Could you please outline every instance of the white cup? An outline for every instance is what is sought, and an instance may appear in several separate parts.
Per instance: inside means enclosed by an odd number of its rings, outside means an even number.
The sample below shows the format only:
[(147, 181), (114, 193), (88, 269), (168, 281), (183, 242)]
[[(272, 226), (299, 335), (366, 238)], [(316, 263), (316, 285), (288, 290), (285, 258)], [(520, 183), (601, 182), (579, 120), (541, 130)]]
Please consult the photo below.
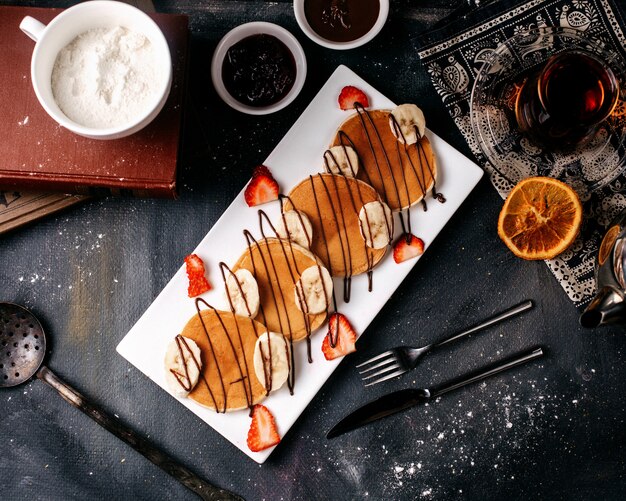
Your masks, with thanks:
[[(20, 24), (20, 29), (36, 42), (31, 61), (31, 80), (36, 95), (41, 105), (54, 120), (67, 129), (82, 136), (95, 139), (116, 139), (130, 135), (145, 127), (156, 117), (163, 107), (170, 92), (172, 80), (172, 62), (168, 44), (161, 30), (152, 19), (143, 12), (136, 8), (124, 3), (106, 0), (96, 0), (78, 4), (64, 11), (52, 20), (47, 26), (29, 16), (25, 17)], [(122, 26), (128, 29), (142, 34), (149, 39), (157, 54), (157, 60), (162, 67), (154, 98), (144, 113), (123, 125), (107, 128), (96, 128), (83, 126), (68, 118), (59, 107), (54, 98), (52, 91), (51, 75), (58, 53), (80, 34), (95, 28), (112, 28)]]
[(381, 31), (387, 20), (389, 12), (389, 0), (379, 0), (379, 13), (376, 21), (370, 30), (362, 36), (354, 40), (345, 42), (335, 42), (322, 37), (310, 26), (306, 17), (304, 5), (305, 0), (294, 0), (293, 4), (295, 17), (298, 24), (304, 33), (313, 41), (320, 45), (331, 49), (340, 50), (347, 50), (362, 46), (370, 41)]
[[(218, 94), (224, 102), (234, 109), (247, 114), (256, 115), (263, 115), (275, 112), (284, 108), (292, 102), (303, 88), (307, 72), (307, 63), (303, 48), (294, 36), (286, 29), (273, 23), (263, 22), (250, 22), (236, 27), (227, 33), (219, 42), (213, 54), (211, 65), (212, 82)], [(287, 47), (293, 55), (296, 67), (296, 74), (294, 83), (290, 91), (279, 101), (271, 105), (259, 107), (244, 104), (233, 97), (226, 89), (222, 76), (222, 65), (228, 51), (233, 45), (247, 37), (259, 34), (267, 34), (275, 37)]]

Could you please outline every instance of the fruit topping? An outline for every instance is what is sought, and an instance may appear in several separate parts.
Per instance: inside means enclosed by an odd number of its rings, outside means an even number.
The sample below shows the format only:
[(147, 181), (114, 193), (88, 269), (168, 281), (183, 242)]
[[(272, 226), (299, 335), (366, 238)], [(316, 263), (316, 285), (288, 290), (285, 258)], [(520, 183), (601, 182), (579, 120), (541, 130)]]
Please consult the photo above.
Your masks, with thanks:
[(254, 206), (278, 199), (279, 192), (279, 188), (278, 184), (267, 167), (261, 164), (254, 169), (252, 178), (244, 193), (245, 200), (248, 206)]
[(400, 142), (408, 144), (415, 144), (420, 138), (424, 136), (425, 130), (425, 118), (421, 109), (414, 104), (403, 104), (396, 107), (391, 113), (389, 118), (391, 131)]
[(262, 164), (257, 166), (253, 169), (252, 176), (252, 178), (262, 175), (268, 176), (269, 177), (273, 177), (268, 167)]
[(324, 153), (324, 159), (326, 171), (338, 175), (355, 178), (359, 168), (359, 159), (356, 151), (350, 146), (338, 145), (332, 147)]
[(364, 92), (356, 87), (352, 86), (346, 86), (342, 89), (338, 98), (338, 102), (340, 109), (345, 110), (353, 110), (358, 102), (364, 108), (369, 107), (369, 102), (367, 97)]
[(288, 379), (290, 371), (290, 350), (288, 341), (282, 334), (273, 332), (265, 332), (258, 337), (255, 345), (253, 361), (255, 374), (258, 380), (268, 392), (279, 390)]
[(165, 379), (171, 391), (178, 397), (186, 397), (195, 386), (199, 379), (202, 365), (201, 358), (201, 351), (197, 344), (192, 339), (178, 335), (174, 339), (168, 346), (164, 360), (165, 372)]
[(197, 296), (211, 289), (212, 287), (205, 275), (205, 268), (202, 260), (197, 254), (192, 254), (185, 257), (186, 270), (189, 282), (188, 289), (188, 296), (193, 297)]
[(280, 438), (274, 418), (270, 411), (264, 405), (256, 404), (253, 409), (252, 420), (247, 439), (247, 444), (250, 450), (254, 452), (258, 452), (276, 445), (280, 442)]
[(367, 246), (374, 249), (382, 249), (389, 245), (393, 236), (393, 219), (392, 212), (388, 205), (381, 201), (373, 201), (363, 205), (359, 213), (359, 217), (361, 234)]
[(252, 318), (256, 317), (258, 313), (260, 304), (260, 298), (258, 286), (256, 280), (250, 271), (246, 269), (240, 269), (233, 273), (228, 271), (226, 278), (225, 285), (227, 298), (233, 311), (237, 315)]
[(335, 313), (331, 315), (329, 322), (329, 330), (322, 344), (322, 350), (326, 359), (329, 360), (344, 356), (357, 350), (355, 344), (357, 337), (356, 333), (345, 316), (340, 313)]
[(308, 217), (304, 212), (296, 210), (287, 210), (282, 213), (279, 221), (275, 226), (277, 236), (282, 239), (287, 239), (307, 249), (311, 247), (313, 230), (312, 225)]
[(305, 269), (296, 283), (294, 287), (294, 301), (299, 310), (309, 314), (318, 314), (327, 311), (332, 299), (333, 289), (333, 282), (330, 274), (326, 268), (318, 264), (316, 264)]
[(424, 251), (424, 242), (419, 238), (411, 234), (407, 234), (405, 233), (399, 237), (393, 247), (393, 257), (395, 262), (398, 263), (420, 256)]

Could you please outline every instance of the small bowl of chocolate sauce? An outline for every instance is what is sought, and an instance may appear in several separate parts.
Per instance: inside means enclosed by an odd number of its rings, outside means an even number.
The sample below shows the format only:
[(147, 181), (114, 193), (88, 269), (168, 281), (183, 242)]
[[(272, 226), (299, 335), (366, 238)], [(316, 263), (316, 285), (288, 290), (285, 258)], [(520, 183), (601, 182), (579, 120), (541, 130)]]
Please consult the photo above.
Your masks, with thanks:
[(307, 70), (307, 64), (303, 49), (297, 40), (289, 31), (275, 24), (264, 22), (252, 22), (238, 26), (226, 34), (218, 44), (213, 55), (211, 70), (213, 84), (218, 94), (226, 104), (241, 112), (254, 115), (269, 114), (284, 108), (294, 100), (303, 87)]
[(294, 0), (294, 11), (297, 22), (303, 31), (311, 40), (327, 48), (342, 50), (350, 49), (361, 46), (372, 40), (382, 29), (387, 19), (389, 11), (389, 0)]

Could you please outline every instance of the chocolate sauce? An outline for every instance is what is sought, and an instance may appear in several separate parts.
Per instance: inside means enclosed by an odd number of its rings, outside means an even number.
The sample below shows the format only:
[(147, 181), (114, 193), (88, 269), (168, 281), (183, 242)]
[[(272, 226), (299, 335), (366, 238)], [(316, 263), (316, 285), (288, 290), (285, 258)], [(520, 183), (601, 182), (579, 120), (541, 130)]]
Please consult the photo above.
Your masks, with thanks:
[(366, 137), (377, 169), (378, 175), (383, 187), (381, 196), (386, 203), (390, 206), (387, 194), (387, 188), (385, 182), (375, 150), (373, 141), (367, 126), (368, 122), (373, 129), (381, 147), (381, 150), (391, 177), (398, 201), (398, 207), (402, 205), (400, 201), (398, 186), (394, 176), (389, 157), (383, 146), (383, 143), (378, 130), (368, 111), (359, 103), (355, 103), (355, 109), (359, 115), (359, 119), (364, 131)]
[[(337, 216), (333, 203), (328, 190), (323, 180), (322, 176), (318, 174), (320, 181), (324, 184), (329, 201), (331, 204), (335, 227), (337, 228), (344, 266), (344, 270), (346, 270), (346, 275), (344, 278), (344, 301), (349, 303), (351, 287), (351, 262), (349, 261), (350, 265), (350, 269), (348, 269), (341, 233)], [(332, 263), (329, 250), (328, 241), (319, 203), (315, 187), (313, 176), (310, 174), (309, 178), (316, 208), (319, 220), (321, 222), (322, 236), (326, 253), (329, 272), (333, 277), (334, 273), (332, 267)], [(333, 288), (333, 303), (336, 311), (336, 301), (335, 292)]]
[(183, 365), (185, 373), (184, 376), (173, 369), (169, 369), (177, 381), (184, 390), (185, 391), (190, 392), (192, 388), (191, 380), (189, 372), (188, 362), (185, 358), (183, 347), (184, 346), (197, 368), (200, 375), (202, 373), (200, 364), (193, 352), (190, 348), (185, 338), (179, 334), (175, 338), (179, 355)]
[[(436, 181), (433, 169), (424, 149), (422, 142), (418, 139), (417, 143), (414, 143), (418, 152), (418, 157), (423, 176), (425, 172), (423, 166), (425, 162), (429, 173), (433, 181), (432, 193), (434, 198), (441, 203), (445, 203), (446, 201), (445, 197), (436, 190)], [(390, 119), (395, 132), (397, 136), (401, 137), (404, 145), (404, 150), (415, 175), (424, 197), (426, 193), (426, 188), (418, 175), (415, 167), (409, 153), (409, 146), (399, 124), (393, 114), (390, 114)], [(420, 134), (417, 125), (414, 125), (416, 138), (420, 138)], [(422, 198), (422, 202), (425, 212), (427, 209), (425, 201)], [(397, 144), (398, 155), (399, 155), (400, 149), (399, 144)], [(424, 158), (422, 162), (422, 154)]]
[[(267, 240), (264, 229), (263, 222), (265, 220), (273, 232), (280, 243), (286, 263), (287, 263), (291, 279), (294, 284), (297, 282), (296, 275), (300, 276), (303, 270), (299, 270), (297, 264), (293, 247), (293, 241), (287, 240), (291, 253), (293, 268), (290, 264), (289, 259), (285, 250), (284, 240), (279, 238), (276, 229), (265, 212), (259, 209), (259, 224), (262, 237)], [(309, 319), (307, 314), (308, 308), (306, 301), (301, 292), (296, 288), (299, 305), (303, 316), (303, 320), (305, 325), (308, 361), (312, 363), (312, 357), (310, 337), (311, 333), (311, 328)], [(289, 327), (290, 339), (291, 346), (293, 349), (293, 336), (288, 314), (286, 302), (282, 293), (282, 289), (278, 289), (281, 291), (281, 295)], [(277, 283), (278, 283), (278, 275), (274, 264), (273, 257), (270, 252), (270, 259), (271, 259)], [(281, 200), (281, 211), (282, 209), (282, 198)]]
[[(347, 233), (347, 226), (345, 222), (345, 218), (343, 213), (341, 200), (336, 182), (336, 176), (330, 175), (333, 181), (334, 191), (336, 195), (339, 206), (339, 213), (341, 216), (341, 228), (337, 214), (337, 210), (323, 176), (318, 175), (326, 193), (334, 218), (335, 225), (339, 239), (346, 276), (344, 278), (344, 301), (349, 303), (350, 297), (352, 271), (352, 261), (350, 245)], [(344, 237), (345, 239), (345, 248), (344, 245)], [(343, 230), (343, 238), (342, 235), (342, 228)], [(346, 251), (347, 248), (347, 257)]]
[[(278, 287), (279, 301), (273, 286), (269, 288), (277, 313), (280, 331), (288, 334), (289, 342), (289, 347), (285, 347), (289, 354), (288, 358), (290, 362), (289, 370), (288, 385), (291, 394), (294, 394), (295, 372), (295, 362), (293, 332), (285, 298), (282, 288)], [(292, 241), (278, 238), (278, 233), (265, 212), (259, 209), (259, 224), (262, 237), (267, 242), (267, 235), (265, 234), (264, 223), (268, 223), (279, 243), (293, 283), (297, 282), (296, 276), (300, 276), (302, 271), (298, 267)], [(246, 238), (254, 275), (257, 276), (257, 267), (252, 250), (252, 245), (257, 245), (265, 273), (269, 278), (272, 274), (278, 284), (278, 275), (273, 255), (268, 251), (268, 261), (265, 257), (258, 242), (247, 229), (243, 231)], [(307, 314), (308, 308), (305, 299), (296, 287), (296, 291), (302, 314), (306, 332), (307, 352), (309, 364), (313, 362), (310, 337), (311, 333), (311, 325)], [(260, 309), (264, 325), (268, 325), (262, 303)], [(283, 324), (282, 317), (280, 313), (281, 308), (285, 315), (287, 328)], [(283, 199), (289, 197), (281, 196), (281, 213), (282, 209)], [(291, 256), (290, 261), (286, 246), (288, 245)], [(270, 274), (270, 265), (273, 272)], [(304, 226), (300, 215), (301, 224)], [(283, 215), (283, 222), (286, 226)]]
[[(427, 157), (426, 153), (422, 144), (418, 141), (418, 147), (420, 154), (420, 160), (422, 155), (424, 156), (424, 160), (430, 173), (433, 180), (433, 184), (432, 191), (433, 197), (437, 199), (437, 201), (445, 204), (446, 200), (442, 193), (438, 192), (436, 189), (436, 182), (433, 170)], [(421, 159), (419, 164), (422, 164)]]
[(195, 303), (197, 314), (202, 326), (209, 345), (214, 364), (217, 370), (223, 395), (224, 403), (223, 409), (220, 411), (217, 406), (217, 402), (213, 393), (203, 374), (202, 377), (212, 399), (217, 412), (225, 413), (227, 409), (227, 393), (220, 367), (211, 338), (201, 313), (200, 302), (215, 312), (230, 346), (241, 376), (238, 380), (232, 383), (240, 382), (244, 383), (247, 379), (248, 385), (243, 384), (247, 405), (252, 413), (253, 404), (250, 373), (244, 351), (244, 348), (239, 329), (239, 325), (235, 317), (235, 321), (239, 336), (239, 341), (243, 355), (246, 373), (245, 376), (230, 334), (227, 329), (221, 317), (220, 312), (201, 298), (196, 298)]
[[(351, 139), (344, 131), (340, 130), (338, 133), (340, 144), (348, 161), (351, 173), (356, 180), (357, 170), (353, 165), (347, 153), (347, 146), (351, 147), (356, 154), (359, 164), (364, 165), (356, 148), (354, 143)], [(368, 267), (367, 271), (368, 283), (368, 291), (371, 292), (373, 288), (373, 252), (365, 243), (365, 249)], [(337, 160), (329, 149), (324, 154), (325, 168), (327, 172), (331, 172), (330, 166), (328, 160), (328, 154), (338, 167)], [(349, 192), (353, 208), (358, 217), (359, 210), (353, 196), (352, 192), (348, 187), (348, 182), (346, 178), (345, 182)], [(357, 191), (359, 198), (359, 203), (358, 207), (362, 207), (365, 204), (361, 189), (361, 185), (357, 181)], [(368, 173), (363, 167), (362, 171), (366, 178), (366, 182), (371, 185), (371, 181)], [(367, 212), (365, 210), (366, 221), (368, 225), (370, 224)], [(363, 229), (359, 217), (359, 224), (363, 234)]]
[[(397, 204), (400, 209), (399, 217), (403, 233), (411, 234), (410, 209), (410, 199), (408, 195), (408, 185), (403, 167), (400, 160), (400, 169), (402, 173), (403, 183), (405, 187), (407, 195), (407, 203), (409, 206), (406, 211), (406, 225), (402, 215), (400, 193), (397, 181), (392, 169), (391, 162), (377, 127), (367, 110), (358, 103), (355, 103), (355, 109), (357, 112), (373, 156), (378, 173), (381, 180), (384, 194), (384, 198), (388, 205), (387, 190), (377, 157), (375, 152), (374, 145), (372, 138), (367, 128), (365, 117), (375, 133), (388, 168), (393, 185), (396, 194)], [(425, 192), (418, 177), (418, 181), (423, 194)], [(425, 209), (426, 207), (425, 202), (423, 202)]]
[[(337, 167), (340, 174), (337, 174), (345, 178), (346, 187), (350, 197), (353, 208), (358, 217), (359, 211), (356, 206), (352, 192), (349, 187), (347, 176), (344, 175), (339, 167), (339, 163), (331, 150), (326, 150), (323, 156), (324, 157), (325, 171), (332, 174), (331, 167), (328, 160), (329, 156)], [(347, 146), (341, 141), (341, 146), (348, 162), (352, 177), (356, 179), (357, 170), (353, 165), (347, 153)], [(367, 243), (364, 244), (368, 267), (367, 272), (369, 278), (373, 265), (373, 257), (368, 248)], [(349, 302), (351, 290), (351, 280), (348, 281), (344, 280), (344, 301)], [(359, 183), (356, 184), (362, 208), (364, 202)], [(369, 217), (366, 210), (365, 213), (366, 221), (369, 226)], [(359, 217), (359, 222), (361, 233), (364, 234), (360, 218)], [(369, 290), (371, 293), (371, 280), (368, 281), (370, 286)], [(352, 148), (355, 152), (358, 159), (358, 153), (356, 153), (356, 149)]]
[[(289, 329), (289, 344), (291, 349), (289, 358), (290, 362), (290, 368), (287, 382), (290, 394), (294, 394), (295, 370), (295, 359), (293, 349), (293, 337), (282, 289), (279, 289)], [(256, 245), (259, 249), (259, 253), (267, 276), (270, 276), (269, 268), (258, 242), (247, 229), (243, 232), (246, 239), (251, 262), (253, 270), (252, 272), (255, 277), (258, 276), (257, 267), (252, 250), (252, 245)], [(269, 287), (274, 304), (276, 308), (278, 319), (280, 332), (284, 334), (286, 330), (282, 322), (282, 318), (279, 309), (279, 304), (273, 287)], [(259, 307), (263, 325), (267, 326), (267, 320), (262, 302)], [(272, 256), (268, 250), (268, 255), (272, 263), (274, 271), (274, 275), (277, 276)]]
[(294, 84), (296, 75), (296, 64), (292, 53), (284, 43), (274, 36), (265, 34), (250, 35), (236, 43), (228, 49), (222, 65), (222, 77), (226, 90), (236, 99), (244, 104), (259, 107), (275, 104), (288, 94)]
[(304, 5), (305, 16), (310, 27), (321, 37), (333, 42), (349, 42), (362, 37), (370, 31), (378, 19), (380, 8), (380, 0), (305, 0)]
[[(385, 149), (380, 133), (369, 112), (360, 103), (355, 103), (355, 107), (372, 155), (377, 172), (382, 185), (381, 195), (388, 205), (387, 189), (376, 152), (373, 139), (368, 126), (373, 130), (388, 168), (396, 197), (398, 207), (402, 207), (398, 182), (393, 172), (389, 155)], [(428, 209), (424, 198), (426, 194), (426, 187), (423, 180), (427, 169), (433, 181), (432, 196), (443, 204), (445, 200), (442, 194), (436, 191), (436, 185), (433, 167), (431, 166), (421, 141), (415, 142), (421, 171), (421, 178), (409, 152), (409, 147), (405, 139), (403, 150), (422, 193), (422, 198), (421, 202), (424, 210)], [(402, 181), (408, 205), (404, 218), (400, 209), (400, 221), (403, 234), (411, 235), (410, 200), (407, 179), (401, 156), (400, 141), (396, 142), (396, 152), (402, 175)], [(394, 116), (390, 114), (390, 119), (397, 136), (404, 138), (402, 131)], [(416, 126), (415, 126), (417, 136), (420, 137)], [(364, 167), (362, 172), (367, 173)]]
[[(246, 296), (244, 295), (241, 283), (235, 273), (224, 263), (220, 262), (219, 264), (223, 279), (227, 296), (231, 310), (235, 315), (235, 310), (226, 281), (226, 271), (235, 280), (245, 304), (248, 312), (248, 318), (251, 318), (252, 323), (257, 340), (260, 336), (258, 330), (257, 323), (252, 320), (251, 315), (251, 311)], [(266, 397), (271, 393), (273, 386), (273, 376), (272, 345), (270, 336), (268, 332), (268, 356), (267, 360), (261, 344), (259, 347), (261, 352), (264, 371), (264, 386), (266, 390)], [(269, 367), (267, 361), (269, 359)], [(246, 369), (247, 367), (247, 360), (246, 362)]]

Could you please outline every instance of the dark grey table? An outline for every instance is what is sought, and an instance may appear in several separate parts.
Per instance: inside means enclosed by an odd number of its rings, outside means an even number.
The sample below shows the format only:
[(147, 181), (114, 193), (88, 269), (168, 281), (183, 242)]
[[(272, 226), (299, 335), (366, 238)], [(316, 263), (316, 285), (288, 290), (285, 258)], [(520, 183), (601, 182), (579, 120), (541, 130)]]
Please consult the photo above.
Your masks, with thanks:
[[(358, 342), (358, 353), (345, 360), (263, 466), (254, 463), (140, 373), (114, 351), (120, 341), (247, 181), (251, 167), (264, 159), (338, 64), (346, 64), (396, 101), (417, 101), (424, 108), (430, 128), (469, 156), (466, 145), (443, 108), (415, 54), (410, 38), (450, 13), (456, 1), (393, 1), (389, 22), (376, 40), (364, 48), (337, 53), (314, 45), (297, 29), (290, 2), (234, 1), (156, 1), (158, 11), (190, 14), (192, 33), (191, 95), (193, 108), (188, 114), (179, 201), (99, 199), (0, 237), (0, 299), (24, 304), (42, 317), (51, 338), (50, 367), (202, 476), (251, 500), (374, 499), (623, 499), (626, 494), (626, 465), (624, 332), (620, 328), (586, 331), (578, 326), (576, 310), (543, 262), (525, 262), (514, 257), (498, 239), (495, 226), (502, 201), (484, 178)], [(39, 381), (3, 391), (0, 400), (0, 499), (194, 499), (193, 494), (65, 402)], [(219, 101), (210, 83), (209, 62), (218, 39), (232, 27), (249, 20), (272, 20), (290, 29), (303, 44), (311, 66), (304, 91), (289, 108), (259, 119), (238, 114)], [(537, 343), (549, 349), (545, 360), (442, 398), (440, 402), (416, 409), (332, 441), (324, 439), (325, 432), (351, 408), (393, 389), (436, 383)], [(519, 318), (429, 356), (412, 375), (368, 390), (363, 388), (354, 368), (356, 362), (398, 343), (417, 344), (438, 338), (526, 298), (534, 299), (537, 308)], [(73, 2), (29, 2), (36, 5), (67, 6)]]

